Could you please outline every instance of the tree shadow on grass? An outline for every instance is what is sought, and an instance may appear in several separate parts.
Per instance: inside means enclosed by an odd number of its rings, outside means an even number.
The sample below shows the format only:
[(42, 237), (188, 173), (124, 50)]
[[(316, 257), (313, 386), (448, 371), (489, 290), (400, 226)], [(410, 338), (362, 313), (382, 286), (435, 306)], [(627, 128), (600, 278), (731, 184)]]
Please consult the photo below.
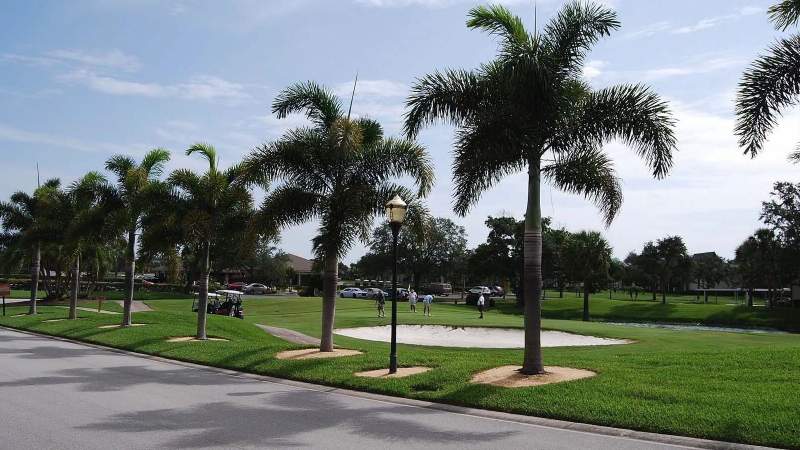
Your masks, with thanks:
[(81, 427), (85, 429), (121, 432), (142, 433), (183, 431), (182, 435), (158, 444), (163, 447), (176, 448), (219, 446), (256, 446), (263, 447), (308, 446), (314, 443), (303, 442), (303, 434), (334, 428), (337, 435), (349, 433), (361, 438), (373, 439), (384, 444), (438, 443), (455, 444), (483, 444), (491, 447), (490, 442), (502, 440), (517, 433), (513, 431), (487, 432), (437, 426), (427, 417), (435, 411), (394, 405), (390, 406), (369, 402), (366, 407), (352, 405), (364, 400), (355, 400), (348, 403), (328, 394), (311, 391), (292, 391), (268, 395), (263, 404), (237, 404), (226, 402), (214, 402), (181, 409), (163, 409), (125, 413), (110, 417), (108, 421)]

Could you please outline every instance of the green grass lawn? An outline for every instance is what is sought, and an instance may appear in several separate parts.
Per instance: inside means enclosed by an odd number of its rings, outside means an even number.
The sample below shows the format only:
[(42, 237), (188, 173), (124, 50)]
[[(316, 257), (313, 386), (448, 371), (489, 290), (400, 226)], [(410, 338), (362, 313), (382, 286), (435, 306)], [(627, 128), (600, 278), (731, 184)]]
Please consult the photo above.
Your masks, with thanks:
[[(313, 336), (319, 336), (321, 301), (317, 298), (248, 298), (245, 302), (246, 321), (213, 315), (209, 321), (209, 335), (227, 338), (231, 342), (167, 343), (165, 337), (194, 334), (196, 316), (190, 312), (191, 300), (154, 300), (147, 303), (157, 311), (134, 314), (135, 321), (149, 325), (127, 329), (97, 329), (99, 325), (119, 322), (119, 316), (80, 312), (81, 320), (43, 323), (44, 319), (66, 316), (63, 308), (43, 307), (41, 316), (0, 317), (0, 324), (78, 339), (151, 354), (244, 371), (392, 395), (604, 425), (765, 445), (800, 448), (800, 336), (793, 334), (753, 334), (632, 328), (595, 322), (543, 319), (544, 328), (601, 336), (633, 339), (637, 342), (629, 345), (544, 349), (545, 364), (590, 369), (599, 373), (595, 378), (531, 388), (513, 389), (469, 384), (472, 374), (497, 366), (521, 363), (522, 350), (468, 349), (398, 345), (400, 366), (422, 365), (434, 368), (430, 372), (393, 380), (356, 378), (353, 372), (387, 367), (389, 344), (336, 336), (336, 345), (362, 350), (364, 355), (328, 360), (285, 361), (274, 359), (275, 352), (298, 347), (268, 335), (252, 324), (259, 323), (294, 329)], [(605, 302), (595, 298), (592, 307), (596, 315), (650, 319), (667, 311), (664, 321), (699, 321), (705, 317), (740, 316), (749, 324), (777, 318), (724, 311), (736, 308), (722, 305), (678, 305), (660, 312), (631, 302)], [(431, 319), (409, 312), (407, 303), (399, 304), (399, 322), (479, 326), (523, 326), (522, 317), (510, 305), (492, 309), (482, 322), (473, 307), (436, 303)], [(337, 300), (337, 328), (389, 324), (388, 319), (377, 319), (372, 300)], [(546, 300), (544, 310), (545, 317), (574, 318), (579, 299)], [(13, 307), (8, 314), (25, 312), (22, 307)]]

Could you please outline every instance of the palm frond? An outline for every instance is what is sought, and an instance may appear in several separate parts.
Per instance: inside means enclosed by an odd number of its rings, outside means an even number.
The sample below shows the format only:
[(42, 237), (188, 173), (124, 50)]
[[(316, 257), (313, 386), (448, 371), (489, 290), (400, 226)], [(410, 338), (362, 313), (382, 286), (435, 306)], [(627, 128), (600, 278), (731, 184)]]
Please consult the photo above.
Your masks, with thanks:
[(590, 200), (599, 208), (607, 225), (612, 222), (622, 204), (623, 196), (620, 183), (613, 167), (613, 162), (604, 154), (596, 148), (588, 148), (561, 155), (556, 154), (556, 160), (551, 164), (542, 168), (541, 172), (544, 178), (557, 188), (564, 191), (581, 195)]
[(412, 141), (401, 139), (387, 138), (375, 145), (364, 150), (362, 161), (364, 166), (358, 170), (366, 177), (377, 176), (376, 182), (382, 182), (389, 178), (398, 178), (409, 175), (414, 181), (418, 189), (416, 194), (423, 197), (429, 193), (435, 181), (434, 170), (430, 159), (424, 147)]
[(770, 48), (769, 53), (758, 58), (744, 73), (739, 84), (736, 106), (737, 119), (735, 132), (739, 139), (739, 145), (744, 148), (744, 152), (754, 158), (763, 147), (767, 136), (776, 124), (782, 108), (793, 105), (800, 94), (800, 34), (778, 41)]
[(600, 38), (610, 35), (611, 32), (621, 26), (614, 11), (600, 4), (587, 3), (575, 0), (562, 7), (546, 26), (542, 34), (548, 56), (555, 64), (558, 69), (568, 74), (580, 73), (585, 55)]
[(467, 27), (486, 31), (491, 34), (502, 38), (503, 42), (503, 53), (509, 55), (515, 55), (526, 52), (531, 49), (531, 39), (521, 19), (515, 15), (507, 8), (501, 5), (491, 5), (489, 6), (477, 6), (470, 10), (468, 14)]
[(638, 154), (649, 165), (655, 178), (662, 178), (667, 175), (673, 164), (672, 154), (676, 149), (676, 139), (674, 133), (674, 120), (668, 105), (656, 94), (643, 85), (622, 85), (602, 89), (589, 94), (581, 106), (575, 136), (579, 140), (590, 140), (596, 145), (616, 138), (635, 148)]
[(157, 177), (161, 175), (166, 164), (170, 159), (170, 153), (166, 149), (160, 148), (156, 148), (149, 151), (142, 160), (140, 167), (148, 177)]
[(318, 194), (288, 185), (282, 185), (272, 191), (264, 200), (257, 214), (256, 221), (264, 229), (273, 230), (287, 226), (300, 224), (318, 215), (322, 199)]
[(115, 174), (120, 181), (125, 179), (131, 169), (135, 167), (136, 163), (133, 159), (125, 155), (114, 155), (106, 161), (105, 168)]
[(457, 126), (461, 125), (474, 116), (481, 113), (482, 102), (485, 97), (479, 78), (476, 74), (462, 70), (448, 70), (444, 72), (435, 72), (417, 80), (411, 88), (411, 93), (406, 102), (407, 110), (405, 117), (404, 132), (410, 138), (414, 138), (422, 127), (441, 121)]
[(800, 18), (800, 0), (783, 0), (768, 9), (768, 14), (770, 19), (779, 30), (784, 31), (791, 26), (797, 23)]
[(167, 179), (168, 183), (184, 191), (192, 196), (201, 196), (205, 194), (203, 184), (200, 176), (189, 169), (181, 168), (182, 169), (177, 169), (171, 173)]
[(340, 101), (333, 93), (312, 81), (308, 81), (304, 83), (297, 83), (281, 91), (272, 104), (272, 111), (280, 120), (292, 113), (304, 112), (309, 119), (317, 125), (323, 127), (328, 127), (338, 118), (342, 116), (342, 110)]
[(186, 150), (186, 156), (190, 155), (194, 153), (199, 153), (204, 156), (207, 160), (209, 164), (209, 168), (210, 172), (216, 172), (218, 163), (218, 159), (216, 150), (212, 145), (204, 143), (196, 143)]

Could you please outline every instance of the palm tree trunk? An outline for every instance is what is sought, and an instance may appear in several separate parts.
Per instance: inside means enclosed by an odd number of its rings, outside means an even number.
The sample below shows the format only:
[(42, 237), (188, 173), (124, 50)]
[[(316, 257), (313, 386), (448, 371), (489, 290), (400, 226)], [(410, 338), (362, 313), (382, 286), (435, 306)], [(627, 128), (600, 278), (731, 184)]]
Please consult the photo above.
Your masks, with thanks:
[(123, 303), (123, 316), (121, 326), (126, 327), (131, 326), (132, 322), (132, 304), (134, 293), (135, 256), (136, 234), (136, 227), (134, 226), (129, 231), (126, 253), (125, 296)]
[(523, 243), (523, 250), (524, 266), (523, 272), (524, 286), (525, 342), (524, 359), (521, 372), (528, 375), (544, 373), (541, 350), (541, 301), (542, 279), (541, 269), (542, 263), (542, 241), (540, 195), (540, 160), (537, 158), (529, 162), (529, 175), (528, 196)]
[(29, 314), (33, 315), (37, 314), (37, 300), (41, 259), (41, 243), (37, 241), (33, 257), (31, 268), (32, 282), (31, 286), (30, 301)]
[(77, 307), (78, 295), (80, 287), (80, 251), (78, 251), (76, 255), (73, 271), (73, 283), (72, 290), (70, 298), (69, 311), (69, 319), (73, 320), (77, 319)]
[(583, 304), (583, 314), (582, 321), (590, 321), (589, 310), (589, 297), (590, 287), (588, 279), (587, 281), (584, 281)]
[(325, 265), (323, 279), (322, 319), (322, 330), (320, 348), (320, 352), (333, 352), (333, 329), (335, 317), (335, 312), (336, 292), (338, 277), (338, 259), (332, 252), (328, 252), (329, 254), (325, 256)]
[(209, 285), (210, 261), (210, 242), (204, 242), (204, 252), (201, 270), (201, 280), (198, 297), (198, 307), (197, 330), (196, 338), (200, 340), (206, 340), (207, 338), (206, 330), (207, 316), (208, 293)]

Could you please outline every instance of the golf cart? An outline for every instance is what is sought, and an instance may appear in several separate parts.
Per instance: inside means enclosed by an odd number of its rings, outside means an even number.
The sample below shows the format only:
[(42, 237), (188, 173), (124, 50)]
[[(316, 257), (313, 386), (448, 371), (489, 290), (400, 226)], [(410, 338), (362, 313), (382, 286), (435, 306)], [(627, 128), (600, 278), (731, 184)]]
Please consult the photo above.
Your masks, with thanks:
[[(215, 293), (208, 293), (208, 298), (207, 313), (211, 314), (222, 315), (243, 319), (242, 292), (233, 290), (219, 290)], [(192, 311), (195, 312), (198, 310), (198, 298), (196, 296), (193, 302)]]

